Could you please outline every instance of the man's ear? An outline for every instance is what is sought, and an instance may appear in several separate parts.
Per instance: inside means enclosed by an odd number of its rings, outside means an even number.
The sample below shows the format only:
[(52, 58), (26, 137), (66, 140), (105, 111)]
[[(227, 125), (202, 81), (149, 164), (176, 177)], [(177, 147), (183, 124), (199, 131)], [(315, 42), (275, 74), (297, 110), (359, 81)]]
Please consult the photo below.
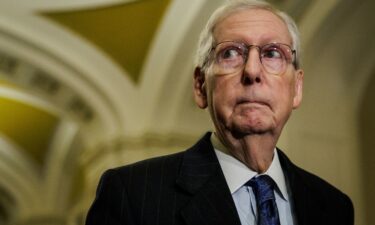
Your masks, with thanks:
[(293, 109), (294, 109), (298, 108), (301, 103), (302, 100), (303, 84), (304, 71), (300, 69), (296, 71), (295, 85), (295, 89), (293, 101)]
[(206, 84), (205, 75), (203, 71), (202, 71), (200, 67), (196, 67), (194, 73), (193, 89), (194, 95), (194, 99), (197, 105), (202, 109), (207, 107), (207, 97)]

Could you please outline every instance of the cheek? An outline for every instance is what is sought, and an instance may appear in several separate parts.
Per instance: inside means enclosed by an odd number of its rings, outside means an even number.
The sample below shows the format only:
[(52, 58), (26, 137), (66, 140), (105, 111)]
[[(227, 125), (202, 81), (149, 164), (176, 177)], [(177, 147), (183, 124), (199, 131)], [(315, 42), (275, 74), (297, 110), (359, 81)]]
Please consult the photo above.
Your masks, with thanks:
[(293, 99), (295, 90), (294, 89), (294, 82), (291, 80), (280, 80), (277, 85), (273, 85), (272, 92), (271, 90), (272, 95), (271, 98), (273, 101), (273, 105), (277, 106), (276, 107), (276, 110), (286, 111), (290, 111), (292, 109), (293, 105)]
[(211, 87), (209, 90), (210, 90), (210, 103), (212, 110), (216, 112), (214, 113), (226, 114), (230, 113), (230, 112), (234, 105), (235, 101), (236, 94), (235, 91), (236, 90), (233, 84), (229, 79), (225, 79), (225, 77), (221, 77), (214, 80), (210, 83)]

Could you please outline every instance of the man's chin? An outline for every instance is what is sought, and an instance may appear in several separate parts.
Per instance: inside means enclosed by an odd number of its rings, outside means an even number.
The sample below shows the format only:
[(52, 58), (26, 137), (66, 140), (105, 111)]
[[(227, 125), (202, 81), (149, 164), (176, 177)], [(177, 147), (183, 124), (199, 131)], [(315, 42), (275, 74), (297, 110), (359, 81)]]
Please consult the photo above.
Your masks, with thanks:
[(231, 130), (234, 137), (242, 137), (248, 135), (260, 135), (268, 133), (271, 131), (272, 131), (272, 126), (267, 126), (266, 124), (262, 124), (248, 125), (250, 124), (243, 125), (245, 124), (235, 125), (235, 123)]

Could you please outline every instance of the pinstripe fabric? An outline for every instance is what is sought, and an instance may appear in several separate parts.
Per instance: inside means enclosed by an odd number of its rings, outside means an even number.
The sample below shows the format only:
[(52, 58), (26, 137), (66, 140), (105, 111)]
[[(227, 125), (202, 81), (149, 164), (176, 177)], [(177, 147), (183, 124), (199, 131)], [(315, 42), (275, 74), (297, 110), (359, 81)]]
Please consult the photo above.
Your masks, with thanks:
[[(87, 215), (86, 225), (240, 225), (240, 221), (231, 195), (210, 141), (210, 133), (207, 133), (196, 145), (184, 152), (143, 161), (130, 165), (109, 170), (104, 173), (98, 186), (97, 195)], [(349, 198), (322, 180), (294, 166), (280, 150), (279, 152), (281, 165), (286, 172), (295, 206), (298, 225), (353, 225), (353, 210)]]

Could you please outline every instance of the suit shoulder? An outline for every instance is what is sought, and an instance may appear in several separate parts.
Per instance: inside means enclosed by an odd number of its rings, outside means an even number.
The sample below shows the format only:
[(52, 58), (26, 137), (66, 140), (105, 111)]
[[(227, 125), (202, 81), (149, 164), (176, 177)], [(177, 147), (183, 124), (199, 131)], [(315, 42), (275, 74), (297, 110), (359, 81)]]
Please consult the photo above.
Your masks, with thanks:
[(296, 166), (296, 171), (299, 177), (300, 176), (301, 177), (307, 186), (308, 188), (312, 188), (324, 191), (330, 193), (330, 194), (345, 195), (344, 193), (328, 182), (320, 177), (316, 175), (301, 168)]
[(329, 204), (337, 205), (342, 206), (346, 206), (349, 208), (353, 208), (352, 203), (350, 199), (347, 195), (337, 188), (325, 180), (318, 176), (299, 167), (290, 161), (289, 159), (283, 152), (279, 151), (280, 159), (284, 169), (286, 169), (288, 176), (292, 175), (292, 179), (293, 179), (299, 183), (303, 184), (303, 187), (307, 189), (309, 193), (311, 193), (319, 199), (323, 201), (330, 202)]
[(180, 152), (176, 153), (147, 159), (126, 165), (114, 168), (109, 170), (113, 173), (118, 175), (123, 181), (128, 184), (129, 180), (139, 179), (143, 179), (155, 177), (159, 177), (164, 176), (173, 177), (177, 176), (181, 162), (184, 152)]
[(314, 174), (296, 166), (296, 171), (298, 175), (302, 179), (305, 184), (306, 188), (310, 189), (310, 193), (315, 193), (326, 201), (338, 206), (338, 207), (343, 206), (347, 206), (345, 207), (353, 209), (353, 205), (348, 195), (347, 195), (337, 188), (325, 180), (318, 176)]
[(327, 211), (332, 211), (338, 212), (338, 216), (340, 213), (344, 219), (345, 223), (341, 224), (354, 224), (354, 207), (352, 202), (349, 196), (334, 186), (318, 176), (307, 171), (297, 167), (297, 172), (301, 178), (302, 178), (306, 188), (309, 189), (308, 193), (313, 193), (313, 198), (319, 199), (320, 202), (324, 202), (324, 204), (320, 204), (320, 207), (324, 208)]
[(299, 167), (292, 162), (290, 160), (280, 149), (278, 152), (280, 161), (284, 170), (290, 175), (291, 174), (293, 175), (295, 180), (296, 179), (304, 183), (306, 188), (311, 189), (311, 191), (318, 192), (323, 192), (337, 196), (344, 196), (345, 194), (328, 182), (320, 177)]
[(151, 165), (160, 165), (158, 166), (164, 165), (171, 166), (177, 162), (179, 162), (183, 156), (184, 152), (179, 152), (177, 153), (160, 156), (150, 158), (146, 159), (136, 162), (126, 165), (115, 168), (114, 169), (114, 170), (121, 171), (129, 169), (140, 169), (144, 167), (147, 167)]

